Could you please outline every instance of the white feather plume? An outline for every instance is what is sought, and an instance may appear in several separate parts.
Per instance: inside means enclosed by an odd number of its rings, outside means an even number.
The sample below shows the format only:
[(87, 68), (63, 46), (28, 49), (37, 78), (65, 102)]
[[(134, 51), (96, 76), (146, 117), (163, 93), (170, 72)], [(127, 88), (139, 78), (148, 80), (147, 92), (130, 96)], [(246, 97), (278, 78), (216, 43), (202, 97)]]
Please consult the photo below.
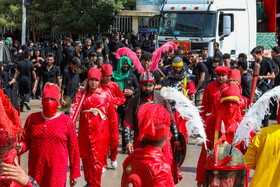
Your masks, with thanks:
[(201, 142), (205, 142), (204, 143), (206, 147), (206, 140), (207, 140), (205, 131), (203, 121), (199, 113), (199, 112), (198, 108), (193, 105), (191, 101), (187, 98), (180, 92), (174, 88), (169, 87), (165, 87), (161, 89), (161, 95), (165, 97), (166, 99), (171, 100), (176, 102), (175, 107), (176, 109), (179, 113), (182, 118), (185, 119), (187, 118), (188, 120), (186, 123), (186, 127), (188, 132), (188, 136), (196, 135), (200, 135), (200, 138), (197, 139)]
[(256, 102), (248, 111), (243, 119), (236, 132), (235, 137), (233, 143), (235, 145), (237, 145), (244, 141), (246, 147), (247, 146), (248, 147), (250, 143), (251, 137), (249, 133), (253, 131), (256, 132), (260, 130), (262, 126), (262, 121), (267, 113), (268, 115), (269, 113), (269, 105), (271, 102), (271, 98), (273, 98), (277, 101), (279, 101), (280, 97), (280, 86), (278, 86), (262, 95)]

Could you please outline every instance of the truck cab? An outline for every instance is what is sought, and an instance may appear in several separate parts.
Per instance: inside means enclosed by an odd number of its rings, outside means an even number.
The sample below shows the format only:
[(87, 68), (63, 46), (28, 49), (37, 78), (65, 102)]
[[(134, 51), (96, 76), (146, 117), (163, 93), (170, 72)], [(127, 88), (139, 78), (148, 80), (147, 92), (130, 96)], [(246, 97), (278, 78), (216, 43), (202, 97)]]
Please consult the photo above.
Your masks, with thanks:
[(250, 52), (256, 45), (256, 0), (166, 0), (161, 9), (158, 42), (160, 45), (170, 40), (187, 40), (191, 41), (191, 49), (199, 51), (204, 47), (208, 47), (209, 56), (214, 56), (213, 43), (217, 41), (220, 45), (220, 49), (223, 53), (227, 53), (231, 54), (232, 58), (237, 58), (239, 53), (245, 53), (250, 58)]

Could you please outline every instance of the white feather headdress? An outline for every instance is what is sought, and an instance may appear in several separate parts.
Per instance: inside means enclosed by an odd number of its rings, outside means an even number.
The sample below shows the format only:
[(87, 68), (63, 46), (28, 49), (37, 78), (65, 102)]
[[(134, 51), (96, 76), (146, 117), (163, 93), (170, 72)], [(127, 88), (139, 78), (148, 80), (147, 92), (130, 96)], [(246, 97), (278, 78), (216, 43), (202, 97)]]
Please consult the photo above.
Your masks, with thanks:
[(249, 146), (251, 137), (249, 133), (253, 131), (255, 132), (259, 131), (262, 126), (262, 121), (267, 113), (268, 115), (269, 113), (269, 105), (271, 102), (271, 98), (273, 98), (277, 101), (279, 101), (280, 97), (280, 86), (278, 86), (262, 95), (253, 106), (249, 110), (246, 114), (238, 128), (236, 132), (235, 137), (233, 143), (235, 145), (240, 144), (243, 140), (247, 147)]
[(171, 100), (176, 102), (175, 106), (176, 110), (180, 113), (180, 115), (183, 119), (186, 118), (189, 120), (186, 122), (186, 126), (188, 133), (189, 136), (194, 135), (200, 135), (201, 138), (197, 138), (200, 142), (204, 142), (206, 147), (206, 139), (207, 140), (205, 131), (203, 121), (199, 113), (199, 112), (198, 108), (193, 105), (191, 101), (187, 98), (180, 92), (174, 88), (166, 87), (165, 87), (161, 89), (161, 95), (165, 97), (166, 99)]

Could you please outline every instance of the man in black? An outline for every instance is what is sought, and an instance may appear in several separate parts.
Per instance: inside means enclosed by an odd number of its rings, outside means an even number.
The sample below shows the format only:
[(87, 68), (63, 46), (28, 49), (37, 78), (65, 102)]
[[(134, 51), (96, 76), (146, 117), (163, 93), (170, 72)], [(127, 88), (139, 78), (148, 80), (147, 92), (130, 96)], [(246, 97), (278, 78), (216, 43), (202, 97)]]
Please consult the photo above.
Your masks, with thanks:
[(14, 75), (14, 80), (17, 80), (18, 73), (19, 75), (19, 93), (21, 101), (20, 102), (20, 108), (22, 112), (23, 110), (23, 105), (25, 105), (28, 111), (29, 110), (31, 109), (29, 104), (31, 93), (31, 79), (32, 75), (35, 81), (36, 77), (36, 76), (33, 64), (30, 60), (30, 52), (28, 51), (24, 51), (23, 54), (24, 60), (19, 62), (17, 67), (16, 68), (15, 77)]
[[(273, 47), (272, 50), (272, 56), (273, 60), (280, 70), (280, 47), (276, 46), (277, 47)], [(274, 86), (279, 86), (280, 84), (280, 76), (279, 71), (276, 75), (275, 82), (274, 81)]]
[(96, 42), (96, 51), (95, 51), (97, 55), (97, 58), (102, 57), (104, 60), (104, 57), (102, 53), (103, 49), (104, 49), (104, 45), (103, 41), (100, 40)]
[(119, 35), (116, 35), (115, 37), (115, 41), (110, 43), (109, 47), (110, 53), (110, 59), (112, 62), (113, 69), (114, 71), (117, 70), (118, 60), (116, 57), (116, 51), (120, 48), (124, 47), (124, 45), (123, 44), (119, 42)]
[(52, 83), (57, 84), (59, 88), (61, 87), (60, 80), (60, 68), (54, 65), (53, 65), (55, 61), (55, 58), (53, 54), (49, 53), (48, 55), (47, 53), (47, 64), (45, 64), (41, 67), (39, 73), (38, 71), (36, 79), (35, 81), (33, 91), (32, 89), (33, 94), (35, 94), (38, 84), (42, 76), (43, 87), (48, 82)]
[(83, 52), (83, 56), (84, 58), (88, 57), (89, 53), (94, 52), (95, 51), (93, 45), (92, 47), (92, 43), (91, 39), (87, 38), (89, 39), (86, 39), (86, 44), (83, 49), (82, 52)]
[(104, 60), (104, 61), (107, 65), (109, 62), (109, 51), (110, 53), (109, 48), (109, 41), (108, 37), (104, 36), (103, 38), (104, 48), (102, 52), (102, 56), (103, 55), (105, 59)]
[(247, 62), (245, 59), (240, 59), (238, 62), (238, 69), (240, 70), (241, 74), (241, 83), (242, 91), (242, 95), (248, 98), (250, 97), (251, 87), (253, 79), (253, 78), (250, 72), (247, 71), (248, 67)]
[[(256, 61), (252, 63), (251, 68), (251, 72), (254, 68), (256, 63), (258, 63), (260, 66), (260, 70), (258, 80), (257, 88), (261, 90), (262, 94), (263, 94), (271, 88), (270, 86), (270, 82), (275, 78), (275, 74), (272, 67), (271, 63), (263, 58), (261, 50), (257, 47), (255, 47), (251, 52), (251, 54), (255, 60)], [(267, 114), (262, 122), (264, 126), (268, 126), (268, 123), (269, 117)]]
[(214, 52), (215, 50), (214, 54), (214, 58), (219, 58), (220, 59), (220, 63), (219, 66), (222, 66), (223, 65), (223, 61), (222, 58), (223, 60), (223, 55), (219, 48), (219, 43), (218, 42), (214, 42), (213, 47), (214, 45)]
[[(66, 104), (64, 100), (64, 96), (66, 95), (70, 97), (73, 104), (73, 102), (75, 97), (78, 91), (79, 87), (80, 80), (79, 75), (77, 70), (81, 63), (79, 59), (75, 57), (76, 58), (73, 58), (69, 67), (64, 70), (62, 81), (61, 92), (61, 104), (64, 106)], [(70, 115), (71, 109), (65, 113), (68, 115)]]
[(194, 78), (194, 82), (196, 89), (196, 93), (195, 102), (196, 106), (200, 106), (202, 102), (203, 95), (205, 87), (208, 85), (209, 81), (208, 76), (209, 78), (208, 70), (205, 64), (198, 61), (198, 53), (195, 51), (190, 51), (189, 54), (190, 62), (192, 65), (193, 69), (192, 74), (196, 77)]
[(67, 66), (67, 68), (70, 64), (73, 57), (73, 52), (74, 54), (75, 48), (70, 44), (72, 43), (72, 39), (70, 38), (66, 38), (66, 45), (67, 49), (66, 47), (65, 57), (65, 61), (64, 66)]
[(80, 59), (80, 61), (83, 61), (84, 57), (82, 51), (82, 42), (78, 40), (78, 41), (75, 42), (75, 50), (73, 54), (73, 57), (76, 57)]

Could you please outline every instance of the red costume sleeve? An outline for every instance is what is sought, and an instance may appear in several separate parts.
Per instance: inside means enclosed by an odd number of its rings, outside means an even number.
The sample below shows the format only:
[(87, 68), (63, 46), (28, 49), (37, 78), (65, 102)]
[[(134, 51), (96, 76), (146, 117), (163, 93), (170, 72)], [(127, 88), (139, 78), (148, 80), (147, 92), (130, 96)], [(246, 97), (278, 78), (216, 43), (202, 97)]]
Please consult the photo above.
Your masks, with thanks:
[(190, 96), (197, 93), (196, 92), (195, 86), (193, 81), (187, 83), (188, 95)]
[(115, 97), (113, 97), (113, 103), (118, 106), (119, 106), (125, 103), (126, 99), (126, 98), (120, 88), (118, 84), (115, 84), (115, 88), (114, 93), (115, 91)]
[(112, 101), (110, 101), (110, 104), (108, 110), (110, 111), (108, 111), (110, 127), (110, 144), (114, 144), (118, 143), (120, 138), (119, 135), (118, 129), (119, 129), (118, 117), (116, 109), (115, 110), (114, 105)]
[(69, 120), (67, 124), (68, 130), (68, 147), (69, 153), (70, 171), (70, 179), (74, 179), (77, 178), (81, 176), (80, 169), (80, 157), (78, 145), (78, 141), (75, 127), (71, 119), (68, 118)]
[[(81, 91), (77, 93), (73, 103), (72, 105), (72, 109), (70, 114), (70, 118), (73, 119), (75, 113), (82, 97), (83, 91)], [(80, 113), (82, 108), (81, 107), (79, 112)]]
[(32, 183), (30, 181), (30, 177), (27, 184), (25, 187), (34, 187)]
[(209, 102), (210, 104), (209, 99), (209, 86), (206, 86), (205, 90), (204, 90), (201, 108), (201, 116), (204, 121), (205, 121), (207, 112), (209, 109)]
[(197, 166), (196, 179), (196, 181), (200, 182), (204, 182), (205, 180), (205, 173), (206, 157), (206, 153), (204, 145), (202, 145), (202, 147), (200, 155)]
[(23, 148), (21, 154), (25, 153), (29, 148), (30, 142), (30, 116), (33, 114), (29, 115), (25, 123), (23, 136), (22, 137), (21, 143), (23, 144)]

